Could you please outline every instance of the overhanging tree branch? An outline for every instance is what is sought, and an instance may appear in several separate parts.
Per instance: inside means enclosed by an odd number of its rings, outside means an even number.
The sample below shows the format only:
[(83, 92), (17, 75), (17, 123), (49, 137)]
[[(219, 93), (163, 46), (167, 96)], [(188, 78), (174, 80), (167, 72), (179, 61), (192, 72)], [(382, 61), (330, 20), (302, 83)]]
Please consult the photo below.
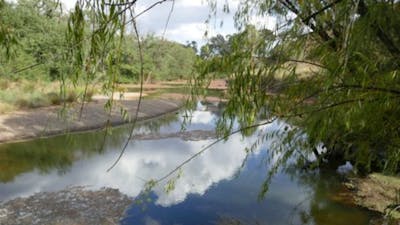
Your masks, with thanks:
[(284, 61), (290, 62), (303, 63), (313, 65), (321, 68), (326, 69), (327, 67), (321, 64), (310, 61), (304, 60), (291, 59), (288, 59)]
[(231, 136), (235, 134), (243, 132), (243, 131), (255, 128), (269, 124), (273, 123), (278, 118), (273, 118), (271, 119), (258, 124), (256, 124), (238, 129), (216, 140), (203, 148), (195, 154), (190, 157), (178, 165), (177, 167), (158, 179), (154, 182), (158, 183), (166, 179), (179, 170), (185, 165), (209, 149), (213, 146), (222, 141), (225, 140)]
[(375, 91), (388, 93), (398, 95), (400, 95), (400, 90), (386, 88), (380, 87), (371, 86), (353, 85), (348, 85), (344, 84), (342, 85), (337, 86), (333, 87), (336, 89), (339, 88), (356, 89), (370, 91)]
[[(400, 50), (395, 44), (392, 39), (388, 36), (380, 26), (376, 24), (375, 20), (372, 24), (370, 24), (371, 27), (376, 30), (376, 34), (379, 39), (387, 49), (390, 53), (390, 54), (399, 59), (400, 59)], [(358, 13), (362, 16), (367, 16), (368, 12), (368, 8), (364, 0), (360, 0), (359, 4), (359, 8)]]
[(311, 19), (315, 19), (316, 16), (328, 9), (329, 9), (338, 3), (342, 1), (343, 0), (337, 0), (335, 1), (331, 3), (330, 3), (319, 10), (313, 13), (306, 17), (305, 17), (303, 21), (308, 24)]
[[(135, 127), (138, 120), (139, 111), (141, 104), (143, 94), (144, 76), (144, 62), (142, 44), (140, 40), (139, 35), (138, 29), (136, 24), (136, 20), (134, 20), (133, 25), (134, 30), (136, 37), (139, 51), (140, 67), (140, 87), (138, 103), (137, 104), (135, 114), (129, 132), (129, 136), (124, 145), (118, 157), (115, 161), (110, 167), (107, 171), (108, 172), (112, 170), (118, 163), (124, 154), (130, 142), (133, 137), (133, 132)], [(131, 14), (133, 13), (132, 11)]]
[(290, 11), (296, 15), (301, 21), (302, 23), (310, 28), (319, 35), (322, 40), (329, 43), (329, 47), (330, 46), (334, 49), (336, 49), (336, 42), (329, 36), (327, 32), (322, 29), (321, 27), (314, 24), (309, 20), (307, 21), (301, 16), (301, 12), (295, 7), (293, 3), (287, 0), (279, 0), (279, 2), (283, 5)]

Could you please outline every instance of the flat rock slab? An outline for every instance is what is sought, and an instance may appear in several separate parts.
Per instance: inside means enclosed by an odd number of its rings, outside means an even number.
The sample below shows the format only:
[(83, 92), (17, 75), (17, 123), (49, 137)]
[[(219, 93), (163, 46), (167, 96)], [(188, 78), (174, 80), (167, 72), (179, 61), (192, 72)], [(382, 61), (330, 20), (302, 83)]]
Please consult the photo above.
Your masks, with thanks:
[(0, 224), (5, 225), (24, 225), (28, 224), (35, 225), (56, 225), (60, 224), (65, 225), (113, 225), (118, 224), (124, 215), (127, 208), (133, 201), (128, 197), (115, 189), (105, 188), (93, 192), (82, 187), (76, 187), (56, 192), (47, 192), (37, 193), (27, 198), (18, 198), (4, 203), (0, 203)]
[[(130, 121), (123, 118), (121, 111), (125, 110), (129, 118), (134, 118), (137, 108), (138, 100), (125, 100), (123, 101), (117, 101), (112, 108), (112, 112), (108, 113), (105, 109), (105, 101), (101, 101), (86, 103), (81, 114), (81, 104), (76, 104), (73, 106), (67, 107), (55, 106), (22, 111), (18, 111), (8, 114), (0, 115), (0, 143), (10, 142), (51, 136), (71, 132), (91, 130), (103, 128), (108, 124), (114, 126), (121, 125)], [(164, 114), (176, 111), (182, 107), (182, 101), (178, 100), (150, 99), (146, 99), (141, 102), (138, 115), (138, 121), (144, 120), (160, 116)], [(67, 113), (60, 113), (64, 110)]]

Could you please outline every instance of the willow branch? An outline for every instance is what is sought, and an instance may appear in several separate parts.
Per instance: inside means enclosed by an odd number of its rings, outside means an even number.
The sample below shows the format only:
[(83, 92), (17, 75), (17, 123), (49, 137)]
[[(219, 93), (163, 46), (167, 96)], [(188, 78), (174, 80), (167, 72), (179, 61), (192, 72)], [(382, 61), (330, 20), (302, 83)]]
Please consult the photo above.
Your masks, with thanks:
[(185, 165), (215, 145), (220, 142), (226, 139), (235, 134), (243, 132), (243, 131), (259, 127), (265, 125), (270, 124), (276, 120), (278, 118), (273, 118), (271, 119), (258, 124), (256, 124), (238, 129), (216, 140), (203, 148), (195, 154), (190, 157), (181, 163), (174, 169), (167, 173), (167, 174), (156, 180), (157, 183), (162, 181), (166, 179), (173, 174), (179, 170)]
[(166, 32), (171, 18), (173, 12), (175, 7), (175, 0), (172, 0), (172, 3), (171, 8), (168, 15), (167, 20), (165, 24), (164, 31), (163, 29), (162, 39), (166, 38), (165, 37)]
[(364, 90), (369, 91), (373, 91), (384, 92), (397, 95), (400, 95), (400, 90), (395, 89), (391, 89), (379, 87), (371, 86), (353, 85), (340, 85), (333, 88), (346, 88), (351, 89), (349, 88)]
[(303, 63), (313, 65), (321, 68), (326, 69), (327, 67), (321, 64), (316, 63), (311, 61), (302, 60), (292, 59), (287, 59), (286, 61), (290, 62)]
[(129, 135), (129, 136), (124, 145), (118, 157), (115, 162), (111, 165), (109, 169), (107, 169), (107, 172), (111, 171), (118, 163), (121, 159), (125, 152), (133, 136), (133, 132), (137, 122), (143, 94), (144, 74), (144, 65), (143, 52), (142, 45), (140, 39), (139, 33), (137, 27), (135, 19), (133, 25), (137, 41), (139, 51), (140, 65), (140, 92), (138, 101), (135, 114), (130, 128)]
[(310, 20), (306, 21), (301, 15), (300, 11), (296, 8), (292, 2), (285, 0), (279, 0), (280, 3), (284, 5), (287, 9), (296, 15), (300, 19), (302, 23), (310, 28), (315, 32), (321, 37), (323, 41), (327, 42), (331, 42), (328, 44), (334, 49), (336, 49), (336, 43), (329, 41), (332, 41), (332, 38), (328, 35), (326, 31), (325, 31), (319, 27), (310, 22)]
[(161, 0), (157, 2), (156, 2), (150, 6), (139, 13), (132, 19), (134, 19), (138, 18), (140, 16), (153, 8), (158, 5), (163, 3), (167, 1), (172, 1), (170, 0)]
[(38, 62), (40, 63), (36, 63), (22, 68), (12, 71), (13, 74), (15, 74), (28, 70), (33, 68), (44, 64), (44, 62)]
[(105, 5), (110, 6), (123, 6), (132, 5), (136, 3), (137, 1), (138, 0), (134, 0), (132, 1), (121, 3), (114, 3), (108, 2), (104, 3)]
[(318, 15), (328, 9), (329, 9), (338, 3), (339, 3), (343, 0), (337, 0), (333, 2), (328, 4), (319, 10), (311, 14), (302, 20), (306, 23), (307, 23), (312, 19), (313, 19)]

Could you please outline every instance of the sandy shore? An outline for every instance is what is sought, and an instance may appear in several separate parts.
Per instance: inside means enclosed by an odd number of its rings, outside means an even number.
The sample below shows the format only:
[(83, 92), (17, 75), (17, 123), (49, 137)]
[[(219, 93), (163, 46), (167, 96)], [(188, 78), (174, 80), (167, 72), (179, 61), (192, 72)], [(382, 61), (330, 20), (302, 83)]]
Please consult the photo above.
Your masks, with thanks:
[[(121, 115), (121, 108), (125, 108), (131, 118), (135, 115), (139, 93), (135, 92), (118, 93), (113, 96), (116, 103), (110, 116), (103, 108), (108, 97), (101, 95), (93, 95), (95, 101), (85, 104), (84, 108), (81, 116), (81, 104), (76, 104), (67, 108), (67, 113), (60, 115), (63, 106), (55, 106), (33, 109), (16, 111), (5, 114), (0, 114), (0, 143), (13, 142), (57, 135), (69, 132), (84, 131), (99, 129), (104, 127), (110, 120), (110, 125), (115, 126), (123, 124), (128, 122)], [(189, 98), (188, 94), (170, 92), (164, 93), (156, 99), (144, 99), (140, 108), (138, 119), (140, 121), (160, 116), (164, 114), (176, 111), (182, 107), (184, 99)], [(143, 96), (151, 95), (155, 90), (164, 89), (172, 89), (188, 85), (186, 81), (178, 81), (149, 84), (145, 84)], [(225, 90), (227, 87), (226, 80), (220, 79), (211, 81), (209, 88), (215, 90)], [(200, 100), (213, 101), (225, 101), (225, 99), (211, 96)], [(138, 85), (123, 85), (124, 88), (138, 88)]]

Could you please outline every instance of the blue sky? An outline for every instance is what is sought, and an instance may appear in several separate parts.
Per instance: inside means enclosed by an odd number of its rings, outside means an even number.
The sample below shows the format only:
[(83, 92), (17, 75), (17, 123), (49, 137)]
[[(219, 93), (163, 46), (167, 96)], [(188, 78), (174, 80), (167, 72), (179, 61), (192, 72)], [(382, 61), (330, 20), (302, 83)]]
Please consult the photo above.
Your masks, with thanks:
[[(207, 31), (209, 37), (219, 34), (225, 35), (235, 33), (235, 29), (233, 23), (233, 14), (238, 4), (238, 0), (229, 1), (230, 6), (232, 13), (228, 14), (223, 14), (220, 9), (216, 18), (212, 19), (208, 26), (205, 22), (209, 15), (209, 7), (206, 0), (175, 0), (174, 10), (173, 11), (165, 34), (165, 38), (171, 40), (179, 42), (184, 44), (188, 41), (195, 41), (201, 44), (205, 43), (204, 33)], [(172, 5), (172, 1), (167, 1), (162, 4), (158, 5), (146, 13), (139, 17), (138, 22), (139, 31), (142, 35), (151, 34), (158, 36), (162, 36), (168, 16)], [(276, 21), (272, 18), (260, 18), (254, 17), (253, 23), (257, 25), (265, 25), (271, 29), (272, 29)], [(159, 0), (139, 0), (136, 6), (136, 12), (140, 12)], [(69, 10), (73, 7), (76, 1), (74, 0), (61, 0)], [(217, 0), (217, 5), (222, 7), (226, 0)], [(224, 25), (220, 27), (221, 19)]]

